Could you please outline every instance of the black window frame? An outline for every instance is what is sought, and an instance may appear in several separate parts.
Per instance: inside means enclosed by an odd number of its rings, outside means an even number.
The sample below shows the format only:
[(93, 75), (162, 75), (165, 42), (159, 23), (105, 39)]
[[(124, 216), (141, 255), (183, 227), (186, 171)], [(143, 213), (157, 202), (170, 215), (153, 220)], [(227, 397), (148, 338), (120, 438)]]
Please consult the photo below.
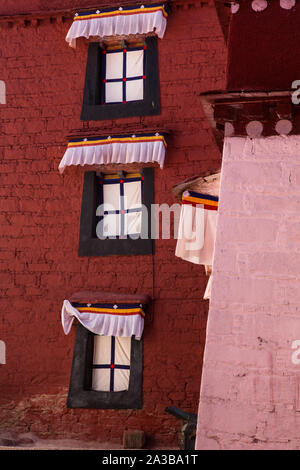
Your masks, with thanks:
[(115, 119), (134, 116), (155, 115), (160, 114), (160, 91), (159, 80), (158, 57), (157, 37), (152, 36), (144, 38), (146, 46), (145, 57), (144, 100), (131, 101), (124, 103), (108, 103), (102, 104), (102, 95), (103, 69), (102, 52), (104, 50), (98, 42), (93, 42), (89, 44), (86, 69), (81, 116), (80, 120), (96, 120)]
[(92, 384), (93, 354), (94, 334), (78, 322), (76, 333), (72, 366), (67, 403), (68, 408), (110, 409), (142, 409), (143, 405), (143, 339), (137, 340), (133, 337), (131, 339), (131, 348), (130, 371), (129, 387), (127, 391), (115, 392), (110, 392), (96, 391), (91, 389)]
[(140, 170), (143, 177), (142, 192), (142, 203), (147, 209), (147, 213), (142, 212), (142, 227), (148, 227), (148, 233), (144, 234), (148, 237), (134, 239), (129, 236), (123, 239), (119, 238), (113, 238), (101, 239), (97, 237), (96, 232), (97, 219), (96, 214), (97, 207), (99, 206), (99, 195), (100, 191), (99, 179), (95, 171), (91, 171), (85, 172), (82, 195), (78, 256), (98, 256), (121, 255), (127, 256), (134, 255), (148, 255), (154, 253), (154, 241), (151, 237), (151, 208), (154, 201), (154, 170), (151, 166)]

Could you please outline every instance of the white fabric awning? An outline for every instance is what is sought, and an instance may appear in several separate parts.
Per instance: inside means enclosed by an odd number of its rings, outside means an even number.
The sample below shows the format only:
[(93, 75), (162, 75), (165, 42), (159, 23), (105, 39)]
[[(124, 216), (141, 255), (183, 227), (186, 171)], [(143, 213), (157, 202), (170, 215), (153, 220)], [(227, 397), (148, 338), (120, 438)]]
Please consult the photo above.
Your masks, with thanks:
[(63, 329), (66, 335), (69, 333), (75, 318), (86, 328), (90, 331), (98, 335), (109, 336), (130, 337), (134, 335), (136, 340), (140, 340), (143, 332), (145, 315), (142, 304), (90, 304), (71, 304), (68, 300), (64, 300), (61, 314), (61, 318)]
[(155, 32), (159, 38), (163, 37), (166, 28), (167, 14), (164, 4), (154, 4), (152, 5), (146, 5), (105, 9), (100, 9), (87, 12), (80, 12), (75, 14), (74, 20), (66, 36), (66, 40), (71, 47), (76, 47), (76, 39), (80, 37), (97, 37), (101, 38), (109, 36), (119, 36), (137, 34), (145, 34)]
[(128, 390), (129, 386), (130, 374), (131, 344), (131, 338), (127, 337), (109, 336), (102, 336), (96, 335), (94, 339), (94, 352), (92, 370), (92, 390), (101, 391), (106, 391), (115, 392)]
[(149, 134), (125, 136), (115, 136), (74, 139), (70, 140), (66, 151), (59, 165), (59, 172), (62, 173), (67, 166), (78, 165), (98, 165), (117, 164), (140, 163), (157, 163), (163, 168), (166, 147), (167, 145), (163, 135), (158, 133), (154, 134)]

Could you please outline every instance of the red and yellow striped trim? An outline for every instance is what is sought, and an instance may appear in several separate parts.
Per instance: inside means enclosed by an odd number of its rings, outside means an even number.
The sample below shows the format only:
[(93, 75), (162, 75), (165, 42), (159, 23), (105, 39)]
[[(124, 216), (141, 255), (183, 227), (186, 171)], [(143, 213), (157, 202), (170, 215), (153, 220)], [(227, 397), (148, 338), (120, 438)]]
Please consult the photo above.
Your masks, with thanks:
[(142, 308), (133, 308), (129, 309), (115, 308), (117, 309), (111, 308), (107, 308), (87, 307), (76, 307), (77, 310), (82, 313), (106, 314), (115, 315), (129, 316), (138, 314), (145, 318), (145, 313)]
[(211, 210), (218, 210), (218, 201), (212, 200), (205, 197), (205, 195), (201, 195), (201, 197), (197, 197), (188, 195), (190, 196), (182, 196), (182, 204), (189, 204), (195, 206), (200, 205), (204, 205), (204, 209)]
[(149, 7), (130, 9), (125, 8), (121, 10), (118, 9), (113, 11), (109, 11), (97, 13), (92, 13), (84, 15), (79, 15), (74, 17), (74, 21), (88, 20), (92, 19), (112, 17), (119, 16), (127, 16), (136, 14), (153, 13), (160, 11), (166, 19), (168, 15), (162, 4), (161, 6)]
[(103, 138), (91, 140), (75, 142), (68, 142), (68, 148), (82, 147), (91, 146), (104, 145), (116, 143), (127, 143), (150, 142), (159, 142), (159, 141), (163, 142), (164, 146), (167, 147), (167, 144), (165, 140), (164, 136), (160, 135), (158, 136), (147, 136), (141, 137), (137, 136), (135, 137), (129, 137), (119, 138), (121, 137), (113, 138), (115, 137), (107, 138)]

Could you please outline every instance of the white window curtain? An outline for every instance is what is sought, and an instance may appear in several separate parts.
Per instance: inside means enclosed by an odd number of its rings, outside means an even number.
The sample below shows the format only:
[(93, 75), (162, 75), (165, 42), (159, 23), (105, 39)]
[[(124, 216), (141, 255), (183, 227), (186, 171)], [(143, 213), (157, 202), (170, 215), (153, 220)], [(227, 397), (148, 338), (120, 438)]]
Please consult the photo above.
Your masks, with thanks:
[(125, 48), (120, 51), (116, 50), (109, 51), (103, 51), (103, 68), (104, 72), (103, 81), (103, 103), (117, 103), (144, 100), (145, 62), (145, 50), (143, 46), (138, 48)]
[(112, 392), (125, 391), (129, 389), (130, 367), (131, 345), (131, 338), (127, 337), (109, 336), (100, 336), (96, 335), (94, 338), (94, 346), (92, 382), (92, 389), (98, 391), (107, 391)]
[(142, 176), (138, 174), (129, 174), (122, 178), (117, 175), (117, 180), (113, 175), (106, 177), (101, 180), (101, 187), (103, 188), (102, 199), (100, 202), (100, 209), (96, 212), (101, 218), (97, 226), (97, 235), (101, 238), (116, 237), (125, 238), (129, 235), (140, 235), (142, 230)]
[(74, 166), (97, 165), (140, 163), (158, 163), (161, 169), (163, 168), (166, 148), (167, 146), (164, 135), (157, 132), (153, 134), (110, 136), (73, 139), (69, 141), (67, 149), (59, 165), (59, 171), (62, 175), (66, 167), (76, 165)]
[(167, 21), (167, 13), (163, 4), (145, 5), (129, 7), (123, 7), (89, 11), (90, 12), (80, 12), (75, 14), (73, 22), (66, 36), (66, 40), (71, 47), (76, 47), (76, 40), (80, 37), (90, 38), (89, 37), (101, 38), (109, 36), (124, 36), (139, 34), (156, 33), (159, 38), (163, 38), (165, 32)]

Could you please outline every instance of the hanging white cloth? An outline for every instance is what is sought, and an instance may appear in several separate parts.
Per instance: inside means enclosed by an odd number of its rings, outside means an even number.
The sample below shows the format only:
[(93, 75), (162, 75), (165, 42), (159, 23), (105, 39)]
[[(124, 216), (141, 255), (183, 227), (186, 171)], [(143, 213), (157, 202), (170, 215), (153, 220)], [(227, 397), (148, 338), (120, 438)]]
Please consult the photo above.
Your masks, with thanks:
[(182, 205), (179, 226), (178, 236), (175, 255), (183, 259), (196, 264), (213, 265), (213, 257), (217, 218), (218, 198), (213, 196), (197, 193), (190, 191), (184, 191), (182, 198)]
[(155, 5), (114, 8), (87, 12), (76, 13), (72, 24), (66, 36), (66, 40), (72, 48), (76, 47), (76, 39), (80, 37), (96, 37), (101, 38), (109, 36), (124, 36), (139, 34), (156, 33), (159, 38), (163, 38), (165, 32), (167, 20), (167, 13), (163, 4)]
[(86, 328), (90, 331), (98, 335), (111, 336), (130, 337), (134, 335), (136, 340), (140, 340), (143, 332), (144, 324), (144, 314), (142, 305), (138, 306), (134, 305), (129, 308), (122, 308), (122, 304), (118, 305), (112, 305), (111, 308), (104, 308), (94, 307), (88, 304), (84, 304), (80, 307), (73, 307), (71, 303), (67, 300), (64, 300), (61, 313), (61, 319), (64, 332), (66, 335), (69, 333), (75, 318)]
[(74, 139), (69, 142), (68, 147), (59, 165), (59, 172), (62, 174), (67, 166), (78, 165), (82, 166), (87, 165), (127, 164), (130, 163), (158, 163), (161, 169), (163, 168), (166, 148), (167, 145), (163, 135), (157, 134), (130, 136), (114, 136), (79, 139)]

